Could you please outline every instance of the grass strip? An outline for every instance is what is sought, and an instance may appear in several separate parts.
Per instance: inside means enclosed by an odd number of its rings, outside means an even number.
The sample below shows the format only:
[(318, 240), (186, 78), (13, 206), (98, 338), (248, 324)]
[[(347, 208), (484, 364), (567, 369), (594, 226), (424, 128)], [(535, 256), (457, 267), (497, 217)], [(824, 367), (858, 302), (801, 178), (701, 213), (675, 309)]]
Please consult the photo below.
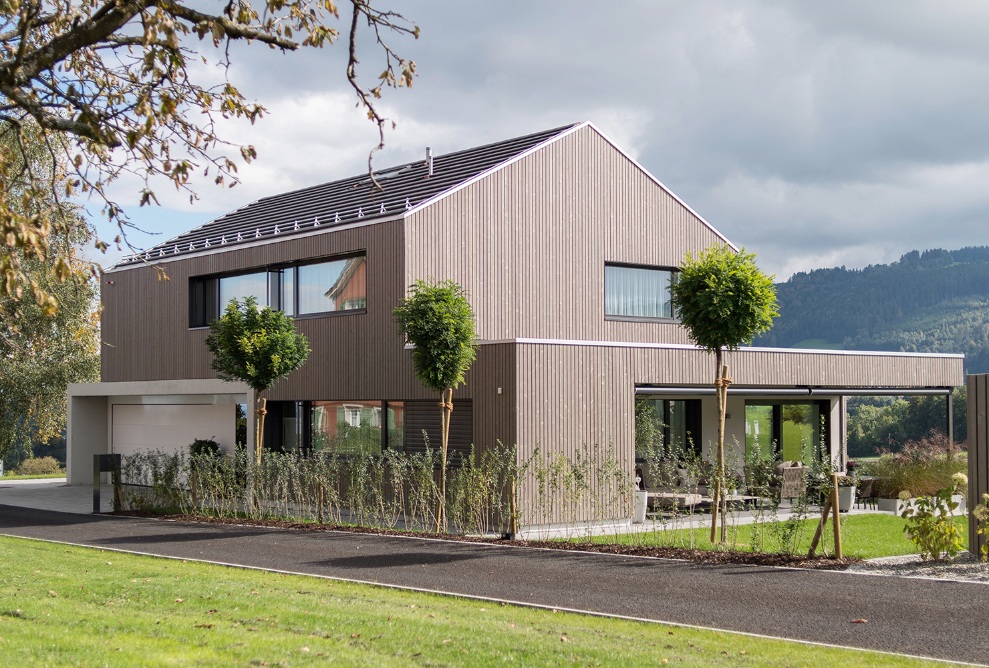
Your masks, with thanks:
[[(847, 557), (871, 558), (917, 554), (917, 546), (904, 535), (906, 520), (894, 515), (877, 513), (845, 516), (841, 517), (843, 555)], [(793, 521), (782, 521), (728, 526), (726, 544), (730, 549), (774, 553), (790, 551), (795, 554), (806, 554), (819, 521), (819, 517)], [(593, 542), (626, 545), (660, 547), (680, 547), (703, 550), (722, 549), (709, 541), (710, 526), (695, 528), (671, 528), (675, 519), (656, 523), (654, 531), (594, 537)], [(830, 518), (818, 549), (818, 554), (833, 554), (833, 533)], [(963, 537), (964, 549), (967, 549), (967, 518), (961, 516), (953, 518)]]
[(66, 473), (64, 470), (58, 473), (44, 474), (28, 474), (24, 475), (9, 473), (0, 476), (0, 482), (15, 480), (38, 480), (62, 478), (66, 478)]
[(5, 565), (0, 575), (0, 653), (8, 665), (169, 665), (324, 665), (328, 660), (351, 666), (464, 665), (591, 665), (766, 666), (916, 666), (933, 664), (902, 657), (693, 629), (496, 604), (314, 578), (133, 555), (0, 536)]

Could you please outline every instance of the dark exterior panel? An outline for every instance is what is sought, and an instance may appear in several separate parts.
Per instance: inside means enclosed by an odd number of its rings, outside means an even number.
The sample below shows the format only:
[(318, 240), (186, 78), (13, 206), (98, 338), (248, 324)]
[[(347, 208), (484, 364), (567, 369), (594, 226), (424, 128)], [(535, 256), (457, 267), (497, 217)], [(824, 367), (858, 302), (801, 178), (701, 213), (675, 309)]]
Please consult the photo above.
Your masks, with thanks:
[(496, 447), (500, 443), (506, 447), (518, 444), (516, 425), (517, 416), (516, 409), (517, 393), (516, 370), (516, 344), (479, 345), (477, 358), (474, 363), (465, 389), (474, 399), (475, 445), (480, 449)]
[[(405, 403), (405, 429), (404, 444), (405, 452), (423, 453), (428, 445), (432, 449), (438, 451), (442, 448), (441, 411), (438, 401), (414, 401)], [(451, 415), (448, 449), (448, 459), (452, 460), (470, 454), (474, 440), (473, 405), (472, 400), (453, 400), (454, 408)]]
[[(967, 380), (968, 460), (969, 481), (967, 503), (970, 510), (983, 500), (983, 494), (989, 493), (989, 375), (985, 374), (969, 375)], [(989, 537), (977, 534), (977, 522), (970, 516), (968, 529), (969, 551), (977, 557)]]

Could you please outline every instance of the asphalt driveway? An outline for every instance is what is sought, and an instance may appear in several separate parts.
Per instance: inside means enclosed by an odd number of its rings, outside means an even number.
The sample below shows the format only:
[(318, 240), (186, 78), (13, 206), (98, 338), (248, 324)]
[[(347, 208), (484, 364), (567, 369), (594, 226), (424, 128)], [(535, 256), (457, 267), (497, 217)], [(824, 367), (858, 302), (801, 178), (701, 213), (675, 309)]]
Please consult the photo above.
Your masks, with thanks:
[(195, 559), (540, 605), (761, 634), (779, 637), (985, 664), (989, 655), (989, 621), (989, 585), (756, 566), (712, 566), (678, 561), (335, 532), (302, 532), (241, 526), (178, 523), (169, 521), (72, 514), (0, 505), (0, 533), (189, 559)]

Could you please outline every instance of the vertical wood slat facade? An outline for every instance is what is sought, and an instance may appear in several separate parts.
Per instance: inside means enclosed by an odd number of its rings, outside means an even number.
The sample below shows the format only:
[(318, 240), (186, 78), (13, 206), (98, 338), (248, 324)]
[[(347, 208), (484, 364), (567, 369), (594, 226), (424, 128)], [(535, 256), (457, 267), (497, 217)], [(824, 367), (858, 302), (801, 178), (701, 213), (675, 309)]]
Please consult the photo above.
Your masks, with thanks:
[[(967, 504), (970, 511), (983, 500), (983, 494), (989, 493), (989, 374), (974, 374), (967, 377), (968, 469), (969, 480)], [(983, 546), (987, 544), (989, 537), (977, 534), (977, 524), (974, 517), (970, 513), (969, 517), (968, 538), (969, 551), (973, 554), (979, 556)]]
[(456, 278), (476, 300), (479, 339), (537, 338), (688, 343), (684, 329), (675, 323), (651, 323), (604, 320), (604, 264), (610, 261), (676, 268), (687, 250), (697, 251), (724, 240), (593, 129), (586, 126), (448, 196), (411, 216), (406, 237), (407, 282), (421, 277)]
[(189, 277), (247, 270), (362, 251), (367, 253), (368, 291), (366, 312), (295, 318), (299, 330), (309, 338), (313, 352), (304, 367), (276, 385), (267, 395), (273, 400), (318, 400), (322, 399), (387, 400), (428, 398), (412, 373), (411, 364), (391, 312), (405, 292), (402, 221), (394, 221), (225, 252), (162, 263), (169, 280), (160, 280), (154, 267), (137, 267), (104, 275), (102, 331), (102, 377), (105, 382), (215, 377), (204, 342), (209, 330), (188, 328)]

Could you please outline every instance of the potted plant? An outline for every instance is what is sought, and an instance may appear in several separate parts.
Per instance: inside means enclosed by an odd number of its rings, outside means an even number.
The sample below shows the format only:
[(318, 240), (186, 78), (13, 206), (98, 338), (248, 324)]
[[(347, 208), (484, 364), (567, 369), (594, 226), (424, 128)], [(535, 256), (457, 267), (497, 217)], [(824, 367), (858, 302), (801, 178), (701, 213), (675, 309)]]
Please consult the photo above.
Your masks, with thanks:
[(846, 512), (855, 504), (855, 495), (857, 483), (855, 477), (848, 475), (838, 476), (838, 504), (841, 512)]

